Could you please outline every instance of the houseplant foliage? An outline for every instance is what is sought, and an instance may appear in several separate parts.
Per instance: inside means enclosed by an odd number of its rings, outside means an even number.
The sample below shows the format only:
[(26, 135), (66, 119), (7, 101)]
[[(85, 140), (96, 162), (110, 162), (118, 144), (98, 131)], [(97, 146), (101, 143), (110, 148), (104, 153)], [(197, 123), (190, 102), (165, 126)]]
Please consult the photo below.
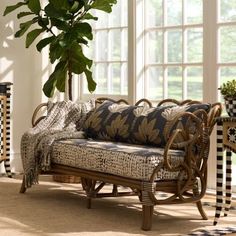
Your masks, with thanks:
[(232, 81), (227, 81), (227, 82), (222, 84), (220, 88), (220, 90), (221, 94), (225, 97), (223, 98), (235, 98), (236, 100), (236, 80), (230, 80)]
[(20, 24), (20, 29), (15, 33), (15, 37), (20, 37), (27, 33), (25, 43), (27, 49), (38, 37), (39, 39), (36, 46), (39, 52), (49, 44), (49, 55), (50, 61), (53, 65), (55, 62), (55, 68), (43, 87), (43, 91), (47, 97), (52, 97), (56, 89), (61, 92), (65, 92), (66, 82), (68, 77), (69, 95), (69, 99), (72, 99), (71, 90), (71, 85), (73, 74), (79, 75), (84, 73), (87, 79), (88, 85), (88, 90), (91, 92), (95, 90), (96, 84), (92, 76), (91, 68), (93, 61), (85, 56), (83, 52), (83, 45), (88, 45), (88, 41), (93, 39), (92, 26), (88, 23), (92, 20), (99, 20), (91, 14), (91, 10), (95, 9), (110, 13), (114, 4), (116, 4), (117, 0), (44, 0), (46, 3), (43, 9), (39, 0), (24, 0), (14, 5), (6, 7), (4, 12), (4, 16), (20, 8), (24, 9), (18, 13), (16, 18), (26, 20)]
[(221, 93), (224, 97), (226, 110), (229, 116), (235, 117), (236, 115), (236, 80), (231, 80), (224, 83), (222, 84), (220, 88), (219, 88)]

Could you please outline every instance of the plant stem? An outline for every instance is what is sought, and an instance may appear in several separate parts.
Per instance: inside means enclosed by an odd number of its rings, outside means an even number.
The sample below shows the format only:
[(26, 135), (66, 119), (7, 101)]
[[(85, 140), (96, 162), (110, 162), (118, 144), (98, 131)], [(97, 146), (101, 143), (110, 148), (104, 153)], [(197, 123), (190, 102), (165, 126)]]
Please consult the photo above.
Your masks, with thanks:
[(73, 101), (72, 100), (72, 73), (69, 69), (68, 72), (68, 90), (69, 100)]
[[(52, 27), (49, 28), (45, 23), (44, 25), (43, 19), (41, 15), (38, 15), (38, 16), (41, 20), (44, 27), (46, 28), (47, 32), (49, 32), (54, 36), (56, 37), (56, 34), (52, 31)], [(49, 21), (48, 17), (47, 18)]]
[(71, 63), (70, 56), (70, 52), (68, 49), (67, 53), (68, 57), (68, 92), (69, 100), (73, 101), (72, 100), (72, 74)]

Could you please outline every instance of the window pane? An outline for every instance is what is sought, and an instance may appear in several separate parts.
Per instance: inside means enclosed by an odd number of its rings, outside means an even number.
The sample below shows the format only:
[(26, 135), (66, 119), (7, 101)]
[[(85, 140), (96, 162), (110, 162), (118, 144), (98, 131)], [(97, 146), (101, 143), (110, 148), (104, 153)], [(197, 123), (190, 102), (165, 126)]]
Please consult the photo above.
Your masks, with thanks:
[(162, 100), (163, 98), (163, 73), (162, 68), (156, 67), (149, 67), (147, 71), (148, 81), (147, 85), (148, 93), (148, 98), (152, 100)]
[(220, 85), (221, 85), (227, 81), (231, 80), (236, 79), (236, 67), (222, 67), (220, 70)]
[[(85, 54), (87, 56), (93, 60), (93, 78), (97, 83), (97, 87), (94, 93), (98, 94), (111, 95), (128, 95), (128, 80), (127, 72), (128, 50), (128, 0), (119, 0), (113, 7), (111, 12), (109, 14), (99, 10), (94, 10), (93, 15), (99, 17), (98, 21), (95, 21), (94, 32), (94, 39), (89, 45), (89, 47), (84, 46)], [(83, 93), (89, 93), (87, 89), (87, 82), (85, 78), (82, 83), (83, 83)]]
[(202, 17), (203, 19), (203, 4), (202, 6), (203, 0), (188, 0), (186, 1), (185, 2), (185, 11), (186, 23), (189, 24), (199, 24), (203, 22)]
[(167, 5), (167, 25), (181, 25), (182, 23), (182, 0), (168, 0), (166, 1)]
[(96, 10), (96, 16), (98, 17), (98, 21), (96, 21), (95, 26), (96, 29), (103, 28), (107, 28), (108, 24), (108, 14), (104, 12), (98, 10), (97, 12)]
[(109, 14), (109, 26), (112, 27), (120, 26), (121, 24), (121, 2), (120, 0), (113, 6), (112, 13), (113, 14)]
[(110, 83), (111, 89), (109, 89), (109, 94), (119, 94), (121, 93), (120, 88), (121, 71), (121, 67), (120, 63), (112, 63), (110, 69), (111, 67), (111, 79)]
[(220, 62), (236, 62), (236, 26), (228, 26), (224, 27), (221, 27), (220, 30)]
[(234, 0), (221, 0), (220, 3), (220, 20), (221, 22), (236, 21), (236, 1)]
[(203, 50), (203, 29), (201, 28), (195, 28), (187, 30), (187, 62), (202, 62)]
[(123, 29), (122, 28), (121, 33), (122, 35), (120, 48), (121, 52), (121, 60), (126, 60), (127, 62), (128, 58), (128, 32), (127, 28)]
[(181, 30), (172, 30), (167, 32), (168, 44), (168, 62), (182, 62), (182, 34)]
[(162, 20), (162, 0), (145, 0), (146, 4), (147, 2), (146, 11), (147, 27), (161, 26), (163, 25)]
[(187, 70), (187, 98), (194, 100), (202, 100), (203, 98), (203, 71), (202, 67), (188, 67)]
[[(86, 94), (90, 94), (89, 90), (88, 89), (88, 85), (87, 80), (84, 74), (82, 81), (83, 87), (83, 93)], [(93, 78), (96, 82), (96, 76), (97, 66), (94, 62), (91, 69)]]
[(153, 31), (148, 33), (148, 42), (147, 46), (149, 51), (148, 55), (148, 59), (149, 63), (162, 63), (163, 61), (162, 54), (163, 56), (163, 41), (162, 32), (160, 31)]
[(94, 49), (95, 45), (95, 41), (93, 40), (91, 41), (89, 41), (88, 46), (83, 47), (84, 52), (85, 56), (91, 59), (94, 59), (95, 57), (95, 51)]
[(101, 94), (107, 94), (108, 92), (108, 84), (107, 75), (108, 65), (105, 63), (103, 63), (99, 64), (101, 63), (97, 64), (96, 69), (96, 80), (97, 84), (96, 93)]
[(121, 20), (121, 26), (128, 26), (128, 0), (120, 0), (122, 5), (121, 8), (121, 17), (122, 15)]
[(96, 34), (96, 49), (97, 55), (96, 60), (101, 61), (107, 61), (108, 59), (108, 32), (105, 30), (101, 30), (103, 31), (98, 31)]
[(121, 72), (121, 85), (120, 83), (121, 91), (121, 95), (127, 95), (128, 93), (128, 72), (127, 63), (122, 63)]
[(111, 39), (110, 43), (111, 45), (110, 56), (110, 60), (120, 60), (121, 58), (121, 30), (110, 30), (110, 41)]
[(168, 96), (169, 98), (173, 98), (178, 100), (182, 100), (182, 68), (180, 67), (169, 67), (167, 71), (168, 90)]

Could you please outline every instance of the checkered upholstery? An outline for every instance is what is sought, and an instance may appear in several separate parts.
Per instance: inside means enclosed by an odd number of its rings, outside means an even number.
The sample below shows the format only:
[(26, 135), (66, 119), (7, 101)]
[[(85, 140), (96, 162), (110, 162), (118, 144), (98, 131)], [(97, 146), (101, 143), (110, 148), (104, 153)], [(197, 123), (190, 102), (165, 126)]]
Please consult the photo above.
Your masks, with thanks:
[[(101, 172), (141, 180), (149, 181), (155, 168), (160, 167), (156, 177), (157, 180), (170, 180), (177, 179), (179, 175), (179, 171), (171, 172), (163, 167), (164, 157), (164, 149), (150, 146), (132, 144), (115, 142), (86, 139), (68, 139), (66, 140), (57, 141), (53, 143), (52, 158), (52, 162), (58, 164)], [(185, 156), (185, 152), (181, 150), (172, 150), (170, 149), (168, 153), (171, 164), (176, 167), (184, 161)]]
[(225, 99), (225, 102), (226, 110), (229, 116), (236, 116), (236, 100), (230, 99)]
[(2, 99), (0, 99), (0, 135), (1, 149), (0, 153), (1, 157), (4, 161), (4, 164), (7, 176), (9, 177), (13, 176), (11, 175), (10, 160), (10, 112), (11, 106), (10, 108), (11, 98), (11, 83), (0, 83), (0, 94), (2, 97)]

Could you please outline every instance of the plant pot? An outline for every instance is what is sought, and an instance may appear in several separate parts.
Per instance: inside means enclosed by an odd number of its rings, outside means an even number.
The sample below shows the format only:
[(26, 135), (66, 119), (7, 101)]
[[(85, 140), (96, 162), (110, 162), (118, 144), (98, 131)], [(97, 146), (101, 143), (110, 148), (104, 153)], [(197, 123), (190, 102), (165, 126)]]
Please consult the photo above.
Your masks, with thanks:
[(225, 107), (227, 112), (230, 117), (236, 117), (236, 98), (230, 97), (224, 97), (225, 101)]

